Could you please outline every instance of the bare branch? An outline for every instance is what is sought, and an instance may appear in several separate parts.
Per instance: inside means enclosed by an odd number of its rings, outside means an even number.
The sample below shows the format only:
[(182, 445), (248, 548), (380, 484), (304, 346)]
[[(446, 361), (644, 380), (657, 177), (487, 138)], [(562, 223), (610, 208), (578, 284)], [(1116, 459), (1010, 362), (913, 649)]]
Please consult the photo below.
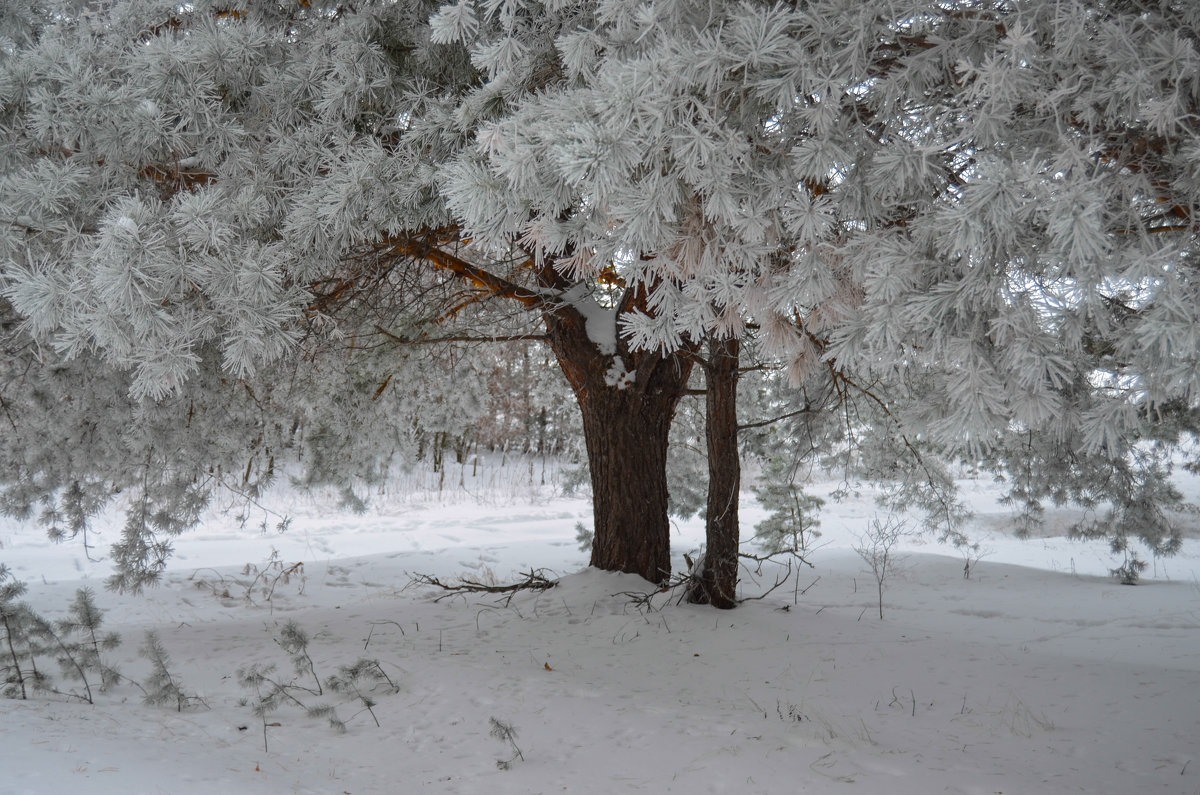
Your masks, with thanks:
[(501, 600), (506, 606), (518, 592), (525, 590), (545, 591), (558, 585), (558, 580), (547, 577), (545, 569), (532, 569), (524, 575), (524, 579), (515, 583), (490, 585), (462, 577), (458, 583), (445, 583), (435, 576), (424, 574), (415, 574), (409, 584), (433, 586), (447, 592), (435, 598), (435, 602), (457, 594), (472, 593), (506, 594), (507, 598)]
[(513, 335), (479, 336), (461, 335), (433, 336), (425, 336), (414, 338), (406, 338), (394, 334), (376, 324), (375, 329), (391, 341), (401, 345), (423, 345), (445, 343), (491, 343), (514, 342), (545, 342), (548, 338), (543, 334)]

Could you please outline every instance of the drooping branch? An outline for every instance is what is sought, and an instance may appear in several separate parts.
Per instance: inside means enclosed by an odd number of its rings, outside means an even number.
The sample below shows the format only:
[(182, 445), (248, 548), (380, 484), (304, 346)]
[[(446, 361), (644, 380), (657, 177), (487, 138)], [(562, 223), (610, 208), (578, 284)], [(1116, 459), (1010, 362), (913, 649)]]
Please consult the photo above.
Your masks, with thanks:
[(817, 410), (812, 403), (806, 403), (802, 408), (776, 416), (766, 420), (740, 424), (738, 426), (739, 431), (756, 429), (769, 426), (788, 419), (805, 414), (812, 413)]

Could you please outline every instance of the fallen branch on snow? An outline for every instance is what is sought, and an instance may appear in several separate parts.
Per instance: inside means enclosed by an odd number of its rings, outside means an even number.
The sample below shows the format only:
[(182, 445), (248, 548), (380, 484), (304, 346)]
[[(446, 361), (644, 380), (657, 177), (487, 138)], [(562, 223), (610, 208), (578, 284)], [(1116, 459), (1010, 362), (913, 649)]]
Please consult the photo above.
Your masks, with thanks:
[(525, 579), (509, 584), (488, 584), (464, 577), (459, 578), (458, 582), (445, 583), (435, 576), (424, 574), (415, 574), (409, 584), (430, 586), (442, 589), (447, 592), (436, 597), (435, 602), (458, 594), (469, 593), (482, 593), (506, 595), (502, 602), (506, 606), (517, 593), (524, 590), (543, 591), (558, 585), (558, 580), (549, 578), (545, 569), (532, 569), (523, 575)]

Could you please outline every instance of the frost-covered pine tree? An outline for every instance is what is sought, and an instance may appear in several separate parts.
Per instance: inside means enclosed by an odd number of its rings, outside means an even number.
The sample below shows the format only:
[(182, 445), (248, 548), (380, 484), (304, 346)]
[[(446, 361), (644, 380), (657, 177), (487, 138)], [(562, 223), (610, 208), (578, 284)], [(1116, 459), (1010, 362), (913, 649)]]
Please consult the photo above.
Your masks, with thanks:
[(1112, 512), (1081, 532), (1139, 537), (1159, 553), (1177, 545), (1168, 510), (1179, 498), (1167, 482), (1169, 445), (1194, 430), (1200, 341), (1196, 276), (1197, 155), (1200, 151), (1200, 7), (1188, 2), (859, 2), (828, 0), (799, 4), (693, 2), (463, 3), (445, 6), (434, 21), (435, 37), (472, 42), (475, 61), (489, 73), (480, 96), (505, 105), (506, 113), (481, 125), (474, 144), (448, 170), (447, 196), (472, 236), (497, 246), (513, 240), (572, 276), (615, 279), (645, 296), (621, 312), (619, 337), (636, 350), (687, 351), (705, 337), (747, 336), (788, 367), (794, 383), (826, 382), (832, 398), (871, 405), (896, 456), (872, 469), (903, 469), (899, 495), (935, 495), (945, 480), (935, 454), (981, 459), (1012, 477), (1014, 499), (1035, 506), (1044, 498), (1110, 505)]
[(392, 230), (427, 230), (447, 224), (434, 181), (437, 156), (458, 144), (447, 117), (455, 91), (474, 74), (460, 52), (428, 44), (429, 3), (361, 3), (360, 12), (314, 3), (253, 3), (240, 11), (219, 3), (121, 2), (94, 4), (64, 2), (4, 5), (0, 10), (0, 393), (3, 510), (40, 518), (57, 538), (86, 537), (89, 520), (117, 495), (127, 506), (126, 532), (114, 550), (115, 587), (136, 589), (154, 581), (171, 552), (171, 537), (194, 524), (215, 490), (230, 490), (248, 500), (299, 459), (303, 485), (339, 487), (349, 505), (361, 503), (359, 485), (382, 477), (391, 462), (413, 458), (480, 418), (487, 373), (479, 359), (430, 344), (443, 313), (484, 325), (491, 336), (527, 333), (486, 315), (473, 292), (425, 270), (389, 269), (373, 246)]
[[(249, 3), (245, 8), (135, 0), (92, 6), (65, 1), (6, 15), (5, 29), (15, 31), (0, 63), (4, 134), (0, 213), (3, 217), (4, 296), (12, 333), (11, 371), (24, 374), (22, 390), (49, 371), (71, 375), (71, 406), (91, 405), (124, 471), (87, 472), (106, 457), (67, 460), (59, 453), (9, 476), (16, 511), (45, 499), (57, 507), (80, 480), (86, 517), (119, 488), (170, 479), (169, 498), (131, 510), (118, 584), (136, 587), (152, 578), (169, 552), (169, 535), (194, 520), (207, 492), (246, 457), (248, 477), (273, 471), (274, 453), (298, 448), (294, 433), (308, 429), (312, 470), (330, 477), (371, 467), (379, 457), (350, 455), (379, 440), (345, 433), (355, 406), (378, 415), (375, 390), (405, 382), (360, 363), (346, 371), (342, 341), (376, 337), (351, 349), (379, 351), (380, 338), (407, 340), (413, 323), (460, 315), (488, 295), (503, 298), (545, 324), (556, 356), (581, 399), (597, 509), (596, 564), (661, 579), (669, 569), (664, 465), (667, 428), (691, 363), (671, 353), (631, 351), (615, 333), (617, 301), (596, 300), (587, 283), (523, 252), (519, 242), (469, 241), (441, 195), (446, 163), (473, 137), (482, 115), (500, 110), (473, 90), (481, 81), (462, 48), (429, 36), (427, 4), (379, 2), (356, 5)], [(199, 453), (163, 434), (166, 421), (135, 444), (118, 418), (146, 410), (150, 407), (198, 434), (196, 406), (229, 407), (236, 427)], [(108, 379), (100, 407), (83, 397), (91, 369)], [(11, 405), (27, 408), (31, 397), (17, 391)], [(322, 361), (297, 367), (297, 351)], [(321, 415), (340, 421), (322, 432)]]
[[(671, 418), (702, 346), (739, 340), (783, 364), (797, 388), (870, 407), (905, 456), (968, 456), (1008, 470), (1017, 500), (1082, 499), (1113, 505), (1113, 517), (1090, 530), (1138, 536), (1161, 552), (1173, 548), (1165, 448), (1195, 427), (1199, 305), (1195, 283), (1200, 11), (1192, 2), (820, 0), (802, 4), (692, 0), (557, 2), (459, 0), (436, 8), (416, 2), (191, 4), (122, 0), (100, 6), (65, 1), (5, 6), (0, 54), (0, 256), (16, 365), (96, 373), (121, 411), (146, 411), (142, 398), (163, 398), (181, 419), (188, 394), (212, 399), (221, 384), (279, 385), (272, 373), (297, 346), (336, 332), (359, 336), (372, 309), (447, 283), (508, 302), (537, 316), (581, 407), (596, 508), (593, 564), (661, 580), (669, 569), (664, 451)], [(21, 478), (34, 491), (70, 492), (72, 464), (55, 459), (53, 483), (28, 466)], [(169, 471), (175, 448), (152, 445), (144, 472)], [(130, 526), (132, 557), (160, 551), (137, 542), (155, 512)], [(896, 466), (903, 478), (937, 482), (914, 457)], [(261, 423), (290, 426), (252, 388)], [(82, 485), (77, 503), (86, 510), (105, 493)], [(332, 404), (314, 391), (313, 411)]]

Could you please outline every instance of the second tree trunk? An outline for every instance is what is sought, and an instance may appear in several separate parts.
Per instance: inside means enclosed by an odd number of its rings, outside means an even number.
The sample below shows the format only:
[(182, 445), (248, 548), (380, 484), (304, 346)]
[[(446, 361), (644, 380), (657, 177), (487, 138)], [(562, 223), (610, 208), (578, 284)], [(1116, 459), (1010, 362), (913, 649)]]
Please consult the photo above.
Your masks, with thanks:
[(708, 604), (724, 609), (735, 607), (738, 569), (739, 535), (738, 499), (740, 490), (740, 460), (738, 447), (737, 394), (739, 359), (739, 343), (737, 339), (710, 339), (708, 362), (706, 368), (706, 439), (709, 479), (706, 515), (706, 549), (689, 589), (688, 601), (697, 604)]

